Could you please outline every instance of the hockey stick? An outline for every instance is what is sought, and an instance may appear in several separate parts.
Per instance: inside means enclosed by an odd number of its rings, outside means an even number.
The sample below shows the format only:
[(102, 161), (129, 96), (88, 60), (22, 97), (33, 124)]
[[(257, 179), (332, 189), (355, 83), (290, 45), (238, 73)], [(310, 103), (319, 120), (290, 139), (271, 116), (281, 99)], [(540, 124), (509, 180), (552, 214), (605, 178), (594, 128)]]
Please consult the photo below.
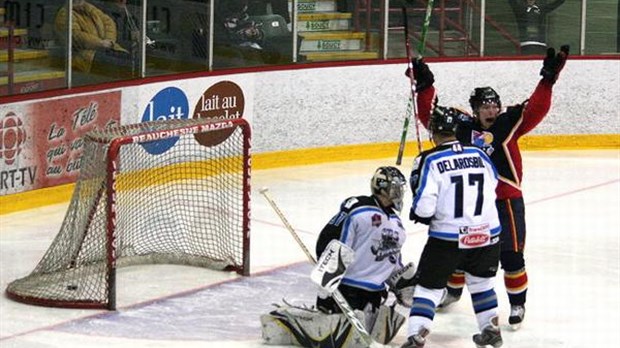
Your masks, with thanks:
[[(340, 308), (347, 319), (358, 333), (367, 347), (374, 348), (387, 347), (374, 341), (364, 326), (364, 325), (355, 314), (353, 310), (341, 293), (336, 289), (331, 295), (332, 297)], [(259, 191), (271, 206), (307, 257), (312, 264), (316, 264), (316, 261), (314, 257), (307, 248), (297, 233), (288, 221), (268, 192), (268, 188), (261, 188)]]
[[(402, 7), (402, 13), (404, 22), (405, 40), (405, 45), (409, 71), (411, 72), (410, 76), (410, 87), (411, 95), (408, 104), (400, 142), (399, 149), (396, 161), (396, 165), (400, 165), (402, 162), (408, 129), (412, 113), (413, 111), (414, 117), (418, 153), (422, 153), (422, 146), (419, 128), (419, 120), (417, 114), (417, 108), (415, 94), (415, 82), (413, 74), (411, 47), (409, 36), (408, 23), (408, 19), (406, 7)], [(425, 43), (431, 16), (433, 5), (433, 0), (428, 0), (422, 31), (421, 38), (418, 48), (419, 57), (422, 57), (425, 47)]]

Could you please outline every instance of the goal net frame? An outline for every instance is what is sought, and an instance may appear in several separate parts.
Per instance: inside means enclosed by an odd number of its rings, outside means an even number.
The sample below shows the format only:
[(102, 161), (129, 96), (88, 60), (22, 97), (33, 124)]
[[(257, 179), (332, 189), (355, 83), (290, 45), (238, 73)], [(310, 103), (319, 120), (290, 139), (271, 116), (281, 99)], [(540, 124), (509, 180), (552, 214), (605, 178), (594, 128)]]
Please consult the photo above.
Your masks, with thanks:
[[(233, 271), (244, 276), (250, 275), (250, 227), (251, 127), (245, 119), (218, 120), (197, 118), (146, 122), (92, 131), (84, 136), (84, 150), (80, 175), (76, 183), (71, 201), (59, 232), (38, 265), (28, 276), (15, 280), (8, 285), (6, 293), (10, 299), (29, 304), (54, 307), (116, 310), (116, 272), (119, 267), (140, 264), (178, 264), (203, 267), (226, 271)], [(117, 201), (124, 193), (122, 188), (118, 190), (120, 166), (134, 159), (131, 152), (144, 151), (144, 145), (182, 139), (192, 153), (201, 153), (199, 159), (183, 154), (173, 159), (192, 168), (186, 169), (181, 165), (179, 170), (189, 170), (193, 187), (209, 186), (208, 180), (228, 180), (223, 185), (230, 185), (232, 189), (219, 187), (195, 194), (218, 196), (213, 211), (205, 211), (204, 215), (212, 214), (223, 227), (206, 225), (197, 217), (191, 229), (200, 231), (201, 242), (216, 243), (215, 252), (210, 249), (197, 256), (195, 250), (158, 251), (155, 255), (124, 255), (117, 244), (122, 242), (126, 227), (117, 225), (120, 214), (132, 215), (117, 211)], [(96, 162), (105, 167), (105, 174), (89, 175), (83, 166), (85, 161)], [(98, 257), (83, 261), (82, 251), (95, 238)], [(58, 246), (60, 238), (71, 239), (71, 248)], [(173, 167), (177, 164), (167, 159), (155, 169)], [(139, 225), (142, 234), (170, 233), (150, 230)], [(183, 186), (184, 180), (182, 172), (173, 180)], [(150, 175), (150, 166), (145, 170), (137, 170), (138, 175)], [(86, 294), (81, 282), (95, 289)], [(199, 201), (197, 210), (203, 213), (203, 205), (212, 204)], [(136, 200), (144, 198), (144, 193), (135, 192)], [(228, 202), (217, 195), (233, 196)], [(89, 186), (91, 191), (85, 199), (85, 193)], [(189, 199), (193, 199), (194, 192), (188, 192)], [(225, 256), (219, 256), (220, 249), (224, 249)], [(155, 156), (144, 155), (148, 161)], [(196, 166), (210, 168), (201, 171)], [(210, 236), (215, 236), (215, 242), (211, 241)], [(91, 152), (94, 158), (86, 158)], [(54, 265), (50, 267), (52, 254)], [(235, 244), (227, 245), (229, 239)], [(194, 234), (186, 239), (196, 238)], [(96, 232), (99, 237), (91, 237)], [(135, 159), (139, 166), (141, 160)]]

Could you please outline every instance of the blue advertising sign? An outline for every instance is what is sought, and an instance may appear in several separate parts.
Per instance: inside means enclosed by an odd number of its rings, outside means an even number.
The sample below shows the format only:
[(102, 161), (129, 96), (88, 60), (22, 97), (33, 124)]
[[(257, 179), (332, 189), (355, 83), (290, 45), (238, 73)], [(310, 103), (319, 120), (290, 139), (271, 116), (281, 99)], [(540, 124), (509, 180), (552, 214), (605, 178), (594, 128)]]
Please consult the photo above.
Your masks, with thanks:
[[(151, 99), (146, 107), (142, 117), (142, 122), (146, 122), (162, 120), (177, 119), (188, 119), (189, 115), (189, 105), (187, 97), (183, 91), (175, 87), (167, 87), (159, 92)], [(179, 138), (176, 137), (154, 141), (142, 144), (145, 150), (152, 155), (158, 155), (163, 153), (175, 145)]]

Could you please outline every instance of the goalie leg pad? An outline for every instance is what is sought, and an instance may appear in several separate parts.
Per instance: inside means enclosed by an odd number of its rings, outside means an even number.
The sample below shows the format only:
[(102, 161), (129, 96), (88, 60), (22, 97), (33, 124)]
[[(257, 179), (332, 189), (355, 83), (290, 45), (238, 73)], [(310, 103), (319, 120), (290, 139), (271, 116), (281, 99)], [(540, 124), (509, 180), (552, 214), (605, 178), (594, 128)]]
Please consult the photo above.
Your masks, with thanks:
[(392, 341), (406, 320), (405, 316), (396, 310), (396, 304), (390, 306), (382, 305), (379, 307), (376, 319), (372, 328), (371, 337), (378, 342), (385, 345)]
[[(358, 347), (361, 339), (343, 314), (328, 314), (312, 309), (283, 305), (268, 314), (261, 315), (262, 337), (267, 345), (294, 345), (311, 348), (318, 347), (349, 348)], [(363, 321), (363, 312), (355, 311), (359, 315)]]

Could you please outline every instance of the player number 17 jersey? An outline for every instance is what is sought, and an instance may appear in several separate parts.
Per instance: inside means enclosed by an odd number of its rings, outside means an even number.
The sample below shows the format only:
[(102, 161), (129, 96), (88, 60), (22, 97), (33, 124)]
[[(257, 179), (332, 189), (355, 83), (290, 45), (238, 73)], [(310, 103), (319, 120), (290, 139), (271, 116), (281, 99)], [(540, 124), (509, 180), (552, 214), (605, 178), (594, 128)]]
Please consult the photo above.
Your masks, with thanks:
[(498, 182), (496, 170), (486, 153), (474, 146), (463, 145), (457, 141), (453, 141), (424, 152), (416, 158), (411, 177), (411, 184), (413, 195), (412, 213), (421, 218), (430, 218), (429, 236), (445, 240), (459, 242), (459, 248), (472, 248), (485, 246), (496, 243), (501, 229), (495, 203), (496, 197), (495, 190)]

